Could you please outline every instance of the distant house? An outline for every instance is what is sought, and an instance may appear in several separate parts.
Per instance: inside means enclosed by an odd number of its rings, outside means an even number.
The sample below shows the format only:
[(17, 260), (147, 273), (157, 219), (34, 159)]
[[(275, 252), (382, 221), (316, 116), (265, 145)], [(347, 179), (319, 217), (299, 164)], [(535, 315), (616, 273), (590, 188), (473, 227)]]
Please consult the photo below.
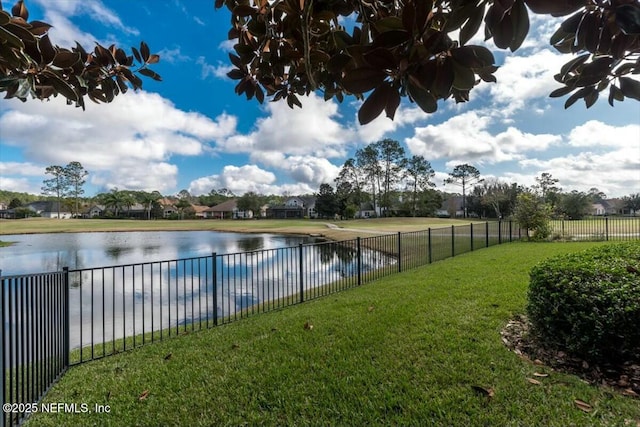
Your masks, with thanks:
[(449, 217), (453, 218), (460, 217), (464, 217), (463, 200), (462, 196), (452, 196), (447, 199), (443, 200), (440, 208), (436, 212), (436, 217)]
[(62, 205), (59, 204), (59, 202), (49, 201), (39, 201), (37, 202), (33, 202), (26, 205), (24, 207), (34, 212), (38, 215), (45, 218), (51, 218), (68, 219), (72, 217), (72, 213)]
[(163, 198), (158, 200), (158, 204), (161, 206), (163, 213), (163, 218), (167, 218), (175, 214), (178, 214), (178, 210), (176, 206), (175, 205), (175, 201), (172, 200), (168, 198)]
[(252, 211), (240, 211), (237, 207), (237, 199), (232, 199), (226, 201), (207, 209), (203, 212), (205, 218), (222, 219), (248, 219), (254, 216)]
[(210, 209), (208, 206), (192, 205), (190, 206), (193, 210), (195, 217), (199, 219), (202, 218), (206, 218), (206, 212)]
[(315, 207), (316, 197), (291, 197), (285, 201), (285, 205), (273, 206), (268, 208), (266, 213), (267, 217), (279, 219), (302, 218), (317, 218), (318, 216)]
[(378, 216), (376, 210), (371, 202), (365, 202), (360, 205), (359, 210), (355, 213), (355, 218), (366, 219), (370, 218), (374, 218)]
[(105, 215), (106, 211), (106, 209), (104, 205), (92, 205), (90, 208), (83, 212), (83, 216), (86, 218), (92, 218), (101, 217)]
[(616, 215), (634, 215), (635, 213), (632, 209), (625, 208), (625, 204), (623, 200), (618, 198), (610, 199), (601, 200), (600, 202), (592, 204), (591, 213), (593, 215), (599, 216)]

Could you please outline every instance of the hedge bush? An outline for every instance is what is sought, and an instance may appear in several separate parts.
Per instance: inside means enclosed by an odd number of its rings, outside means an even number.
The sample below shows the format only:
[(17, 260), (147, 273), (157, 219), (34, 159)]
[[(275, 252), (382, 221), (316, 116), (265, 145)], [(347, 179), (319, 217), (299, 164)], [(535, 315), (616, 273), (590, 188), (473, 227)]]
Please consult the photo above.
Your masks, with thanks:
[(618, 363), (631, 360), (640, 360), (640, 242), (604, 246), (577, 253), (551, 258), (536, 266), (531, 271), (527, 310), (534, 334), (544, 347), (564, 350), (567, 354), (597, 363)]

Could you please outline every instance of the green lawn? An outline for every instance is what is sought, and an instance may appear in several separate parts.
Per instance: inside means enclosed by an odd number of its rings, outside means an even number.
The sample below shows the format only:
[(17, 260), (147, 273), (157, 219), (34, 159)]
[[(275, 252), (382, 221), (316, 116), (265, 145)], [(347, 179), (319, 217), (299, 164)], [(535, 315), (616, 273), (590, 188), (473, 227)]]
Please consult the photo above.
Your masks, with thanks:
[[(376, 232), (402, 232), (444, 227), (455, 225), (468, 225), (471, 221), (433, 218), (397, 218), (341, 221), (311, 220), (305, 219), (281, 220), (270, 219), (256, 220), (154, 220), (150, 221), (138, 220), (89, 219), (75, 219), (63, 220), (38, 218), (15, 220), (0, 220), (0, 235), (38, 233), (79, 232), (140, 231), (173, 231), (200, 230), (289, 234), (308, 234), (323, 236), (335, 240), (351, 239), (358, 236), (367, 237)], [(327, 223), (335, 224), (338, 228), (334, 229), (327, 227)]]
[[(640, 421), (640, 402), (605, 388), (589, 385), (576, 377), (525, 361), (504, 347), (499, 332), (513, 315), (524, 311), (529, 268), (546, 257), (591, 247), (598, 243), (545, 244), (513, 243), (485, 249), (388, 277), (359, 288), (209, 330), (193, 333), (74, 367), (51, 390), (44, 401), (110, 406), (109, 414), (36, 414), (27, 421), (26, 426), (95, 425), (115, 426), (130, 425), (150, 426), (165, 425), (370, 425), (505, 426), (636, 426)], [(588, 403), (594, 410), (586, 413), (575, 404), (576, 398)], [(482, 394), (479, 387), (492, 392), (492, 398)], [(528, 379), (536, 378), (541, 384), (532, 384)]]

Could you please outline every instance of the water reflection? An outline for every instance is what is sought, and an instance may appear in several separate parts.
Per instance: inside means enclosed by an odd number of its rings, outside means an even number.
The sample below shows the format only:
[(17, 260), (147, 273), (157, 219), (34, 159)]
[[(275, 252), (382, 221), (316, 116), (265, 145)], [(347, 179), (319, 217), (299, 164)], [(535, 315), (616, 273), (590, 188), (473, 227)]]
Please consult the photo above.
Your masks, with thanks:
[(209, 255), (214, 252), (221, 253), (240, 252), (290, 246), (313, 241), (313, 239), (305, 236), (281, 236), (270, 234), (250, 234), (197, 231), (187, 232), (120, 232), (98, 233), (73, 233), (18, 235), (5, 235), (2, 240), (18, 242), (12, 246), (0, 248), (0, 267), (3, 275), (10, 275), (57, 271), (65, 267), (72, 269), (92, 268), (108, 265), (137, 263)]

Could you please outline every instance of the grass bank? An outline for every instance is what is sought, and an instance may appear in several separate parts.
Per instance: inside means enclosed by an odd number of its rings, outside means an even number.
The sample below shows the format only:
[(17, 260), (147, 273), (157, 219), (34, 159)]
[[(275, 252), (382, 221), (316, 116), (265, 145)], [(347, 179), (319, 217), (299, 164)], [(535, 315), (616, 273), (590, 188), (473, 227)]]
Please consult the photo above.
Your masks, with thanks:
[[(640, 423), (639, 401), (609, 390), (589, 385), (574, 376), (566, 375), (526, 361), (504, 348), (499, 332), (513, 315), (524, 311), (529, 268), (546, 257), (591, 247), (598, 243), (547, 244), (513, 243), (473, 252), (379, 280), (362, 287), (213, 329), (190, 334), (72, 368), (50, 391), (45, 402), (79, 403), (109, 405), (110, 413), (64, 414), (37, 414), (28, 420), (27, 426), (94, 425), (114, 426), (127, 425), (373, 425), (564, 426), (635, 425)], [(593, 409), (588, 413), (576, 406), (576, 400), (587, 402)]]
[[(289, 220), (264, 219), (258, 220), (156, 220), (149, 221), (139, 220), (87, 219), (75, 219), (63, 220), (40, 218), (14, 220), (0, 220), (0, 235), (19, 234), (77, 232), (147, 231), (177, 231), (200, 230), (257, 233), (298, 234), (316, 235), (335, 240), (351, 239), (358, 236), (365, 237), (380, 232), (399, 232), (421, 230), (457, 225), (468, 225), (470, 221), (430, 218), (385, 218), (365, 220), (334, 221), (297, 219)], [(335, 227), (329, 228), (326, 223), (332, 223)]]

